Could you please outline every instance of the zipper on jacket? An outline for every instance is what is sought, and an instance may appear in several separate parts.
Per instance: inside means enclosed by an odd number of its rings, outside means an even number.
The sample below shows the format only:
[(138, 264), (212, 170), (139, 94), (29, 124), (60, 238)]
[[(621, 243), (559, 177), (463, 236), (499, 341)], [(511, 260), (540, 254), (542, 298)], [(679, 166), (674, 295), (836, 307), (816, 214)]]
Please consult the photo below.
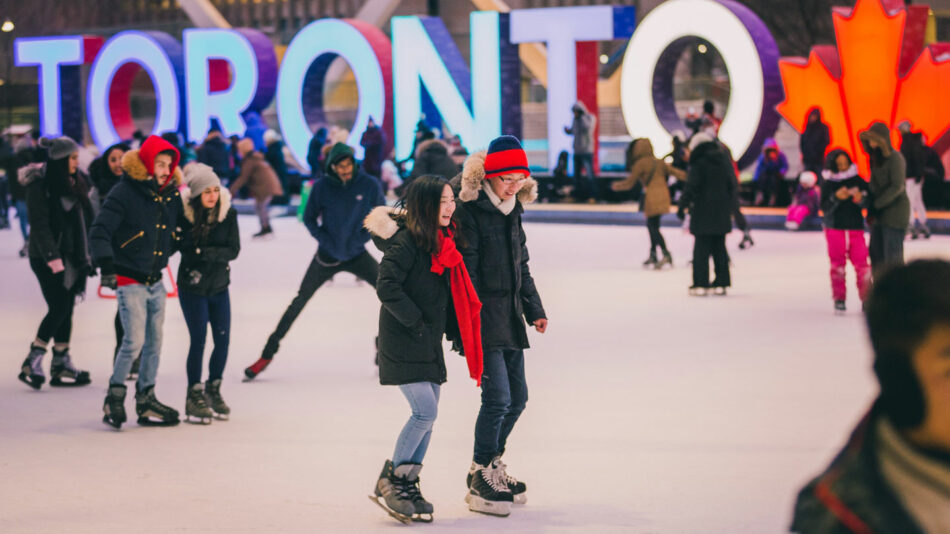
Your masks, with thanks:
[(132, 242), (137, 239), (143, 236), (144, 236), (144, 231), (141, 231), (126, 241), (121, 245), (120, 244), (120, 249), (125, 247)]

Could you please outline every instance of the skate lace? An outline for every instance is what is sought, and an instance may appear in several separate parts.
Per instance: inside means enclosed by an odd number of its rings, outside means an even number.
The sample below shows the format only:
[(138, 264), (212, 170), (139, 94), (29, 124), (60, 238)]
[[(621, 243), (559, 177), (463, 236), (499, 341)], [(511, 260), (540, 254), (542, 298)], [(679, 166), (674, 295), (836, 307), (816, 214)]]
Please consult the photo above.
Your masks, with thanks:
[(192, 390), (191, 395), (191, 399), (197, 409), (206, 409), (208, 406), (207, 400), (202, 392), (198, 391)]
[(418, 478), (414, 481), (407, 481), (406, 483), (405, 492), (409, 499), (414, 502), (424, 501), (424, 498), (422, 497)]
[(507, 472), (507, 465), (500, 460), (498, 460), (496, 469), (500, 473), (501, 479), (505, 481), (507, 485), (511, 486), (517, 484), (517, 479), (509, 474)]
[(483, 470), (483, 477), (491, 488), (495, 491), (509, 491), (505, 473), (503, 467), (501, 468), (491, 466)]
[(63, 366), (61, 367), (66, 370), (74, 374), (78, 374), (78, 369), (72, 364), (70, 355), (67, 351), (61, 358), (56, 358), (56, 363)]

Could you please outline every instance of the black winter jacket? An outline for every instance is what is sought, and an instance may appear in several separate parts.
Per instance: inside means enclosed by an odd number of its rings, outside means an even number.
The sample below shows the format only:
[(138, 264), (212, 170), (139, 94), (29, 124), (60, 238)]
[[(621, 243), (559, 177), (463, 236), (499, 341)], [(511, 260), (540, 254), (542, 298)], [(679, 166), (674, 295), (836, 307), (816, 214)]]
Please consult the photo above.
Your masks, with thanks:
[(396, 385), (420, 382), (445, 383), (447, 374), (441, 339), (451, 323), (455, 323), (449, 284), (448, 271), (439, 276), (431, 271), (431, 255), (420, 249), (408, 230), (397, 225), (388, 214), (389, 208), (376, 208), (365, 222), (372, 233), (374, 242), (384, 253), (380, 266), (377, 284), (377, 294), (382, 304), (379, 319), (379, 378), (382, 385)]
[(229, 145), (225, 140), (221, 138), (220, 133), (208, 138), (197, 150), (198, 162), (203, 163), (211, 167), (218, 176), (222, 179), (229, 178), (232, 174), (230, 162), (230, 149)]
[(195, 214), (188, 200), (191, 194), (190, 189), (183, 192), (184, 221), (182, 221), (179, 248), (181, 252), (181, 260), (178, 272), (178, 285), (181, 290), (203, 296), (212, 296), (228, 288), (230, 281), (230, 269), (229, 262), (237, 258), (240, 251), (240, 239), (236, 211), (231, 205), (230, 194), (226, 188), (220, 191), (218, 218), (201, 242), (196, 242), (193, 233)]
[(103, 274), (116, 274), (128, 277), (144, 284), (153, 284), (161, 280), (162, 272), (175, 248), (175, 242), (178, 238), (177, 227), (184, 220), (181, 198), (177, 188), (181, 181), (181, 170), (176, 168), (170, 182), (162, 190), (154, 179), (149, 177), (140, 159), (138, 150), (131, 150), (123, 156), (122, 164), (126, 174), (107, 196), (90, 232), (90, 245), (93, 257), (100, 267)]
[[(864, 217), (862, 210), (867, 203), (869, 188), (867, 182), (858, 175), (857, 165), (853, 165), (845, 171), (835, 173), (825, 169), (822, 175), (824, 180), (821, 186), (821, 206), (824, 226), (829, 229), (842, 230), (864, 230)], [(857, 188), (861, 190), (864, 196), (860, 204), (854, 202), (853, 197), (843, 201), (834, 196), (840, 188)], [(836, 150), (828, 155), (826, 166), (834, 165), (834, 159), (844, 151)]]
[(694, 235), (726, 235), (732, 230), (732, 216), (736, 200), (737, 180), (732, 162), (726, 151), (717, 142), (707, 142), (699, 145), (691, 152), (686, 186), (679, 203), (681, 209), (690, 209), (690, 232)]
[(485, 151), (473, 154), (467, 159), (462, 173), (453, 179), (452, 183), (462, 201), (457, 207), (464, 244), (460, 249), (472, 282), (482, 303), (481, 317), (483, 350), (530, 348), (524, 320), (530, 323), (547, 317), (528, 265), (529, 255), (521, 219), (522, 202), (531, 202), (537, 197), (537, 183), (529, 178), (518, 195), (518, 200), (512, 212), (505, 216), (481, 189), (484, 173)]

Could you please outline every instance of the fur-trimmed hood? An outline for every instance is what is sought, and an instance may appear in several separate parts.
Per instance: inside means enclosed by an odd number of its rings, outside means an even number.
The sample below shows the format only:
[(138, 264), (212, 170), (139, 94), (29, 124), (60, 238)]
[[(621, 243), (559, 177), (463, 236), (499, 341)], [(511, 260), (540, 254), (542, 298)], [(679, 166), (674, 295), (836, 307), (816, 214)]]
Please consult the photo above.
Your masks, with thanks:
[[(459, 199), (463, 202), (470, 202), (477, 199), (485, 177), (485, 171), (484, 167), (487, 151), (483, 150), (472, 154), (465, 160), (460, 178), (460, 184)], [(538, 184), (533, 178), (529, 176), (517, 195), (517, 200), (523, 204), (533, 203), (538, 197)]]
[(389, 241), (405, 224), (405, 209), (386, 206), (378, 206), (371, 210), (364, 220), (363, 226), (370, 234), (376, 247), (382, 251), (385, 251)]
[[(140, 150), (134, 149), (124, 153), (121, 164), (124, 171), (131, 179), (138, 181), (148, 181), (150, 178), (147, 168), (140, 155)], [(175, 166), (170, 184), (176, 187), (180, 186), (183, 180), (182, 172), (178, 166)]]
[(46, 163), (30, 163), (30, 164), (23, 166), (18, 169), (18, 173), (17, 180), (21, 186), (26, 187), (45, 176), (46, 170)]
[[(183, 207), (183, 213), (186, 219), (194, 225), (195, 219), (194, 209), (191, 205), (191, 200), (196, 196), (188, 186), (184, 186), (180, 191)], [(232, 200), (230, 192), (227, 188), (221, 187), (220, 190), (218, 215), (217, 220), (218, 223), (223, 222), (227, 216), (232, 206)]]

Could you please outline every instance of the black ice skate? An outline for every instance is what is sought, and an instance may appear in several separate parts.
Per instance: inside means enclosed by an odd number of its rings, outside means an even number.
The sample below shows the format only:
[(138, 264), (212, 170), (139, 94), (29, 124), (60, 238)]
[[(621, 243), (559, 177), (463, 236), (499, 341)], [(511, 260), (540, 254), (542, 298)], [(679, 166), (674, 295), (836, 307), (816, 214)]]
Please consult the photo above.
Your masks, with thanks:
[(179, 423), (179, 415), (178, 411), (159, 402), (155, 396), (154, 390), (154, 386), (149, 386), (145, 390), (136, 393), (136, 412), (138, 416), (138, 424), (145, 426), (173, 426)]
[(229, 420), (230, 409), (223, 399), (220, 393), (221, 379), (205, 383), (205, 395), (209, 406), (215, 417), (220, 420)]
[(403, 466), (409, 466), (409, 471), (407, 477), (407, 491), (414, 506), (414, 513), (412, 516), (412, 521), (428, 523), (433, 521), (433, 515), (434, 509), (433, 505), (424, 498), (421, 493), (419, 472), (421, 472), (422, 464), (404, 464), (395, 470), (398, 474)]
[(835, 300), (834, 305), (835, 315), (844, 315), (846, 312), (846, 305), (844, 300)]
[(494, 465), (501, 471), (502, 476), (507, 484), (508, 488), (512, 492), (514, 504), (524, 504), (527, 502), (526, 483), (519, 481), (514, 477), (507, 473), (507, 466), (501, 460), (500, 456), (496, 458)]
[(134, 359), (128, 375), (126, 378), (126, 381), (135, 381), (138, 379), (140, 363), (140, 357), (136, 356)]
[(655, 252), (651, 252), (650, 256), (642, 264), (643, 269), (651, 269), (656, 268), (658, 261)]
[(471, 511), (503, 517), (510, 515), (510, 511), (513, 500), (513, 495), (507, 484), (502, 470), (497, 469), (497, 460), (488, 466), (484, 466), (473, 463), (470, 469), (472, 475), (468, 493), (465, 499)]
[(45, 381), (45, 377), (42, 367), (42, 359), (46, 352), (45, 348), (38, 347), (31, 345), (29, 354), (21, 366), (21, 371), (18, 376), (20, 380), (34, 389), (39, 390)]
[(664, 251), (662, 259), (655, 263), (655, 270), (662, 270), (664, 266), (668, 266), (673, 269), (673, 263), (671, 255), (668, 251)]
[(110, 384), (107, 395), (104, 402), (103, 410), (104, 414), (103, 418), (103, 422), (117, 429), (126, 421), (126, 414), (124, 404), (127, 390), (125, 385), (120, 385)]
[(739, 249), (743, 250), (747, 248), (751, 248), (755, 244), (753, 240), (749, 231), (745, 231), (742, 239), (739, 245)]
[(408, 481), (405, 475), (400, 478), (396, 478), (391, 460), (386, 460), (374, 489), (374, 494), (369, 496), (370, 500), (374, 502), (395, 519), (404, 524), (410, 524), (415, 513), (415, 506), (407, 489)]
[(270, 226), (266, 226), (261, 229), (258, 233), (252, 235), (252, 238), (259, 238), (264, 237), (268, 235), (273, 234), (273, 230)]
[(186, 395), (185, 414), (185, 421), (191, 423), (206, 424), (211, 424), (214, 415), (206, 399), (203, 385), (198, 383), (189, 387)]
[(51, 375), (50, 386), (59, 387), (64, 387), (83, 386), (91, 383), (90, 375), (87, 371), (79, 370), (72, 364), (70, 355), (68, 349), (62, 352), (56, 351), (54, 348), (51, 366)]

